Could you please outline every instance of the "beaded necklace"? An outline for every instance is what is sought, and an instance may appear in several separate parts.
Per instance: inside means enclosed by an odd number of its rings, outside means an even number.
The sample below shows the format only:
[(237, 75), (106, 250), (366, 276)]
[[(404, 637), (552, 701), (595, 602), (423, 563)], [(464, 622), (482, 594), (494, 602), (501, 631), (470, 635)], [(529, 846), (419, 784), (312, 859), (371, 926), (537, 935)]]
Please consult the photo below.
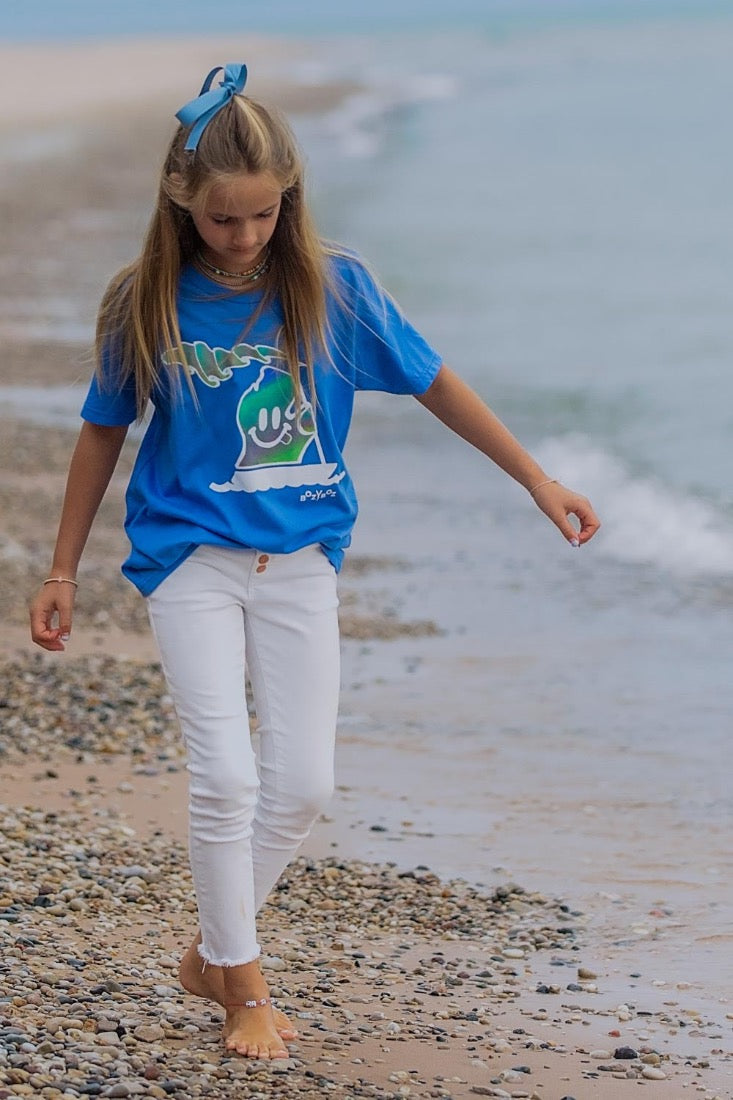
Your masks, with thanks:
[(271, 259), (269, 252), (258, 263), (248, 270), (241, 272), (229, 272), (212, 264), (199, 252), (196, 257), (196, 262), (205, 273), (223, 279), (237, 280), (242, 283), (249, 283), (257, 281), (267, 273), (270, 267)]

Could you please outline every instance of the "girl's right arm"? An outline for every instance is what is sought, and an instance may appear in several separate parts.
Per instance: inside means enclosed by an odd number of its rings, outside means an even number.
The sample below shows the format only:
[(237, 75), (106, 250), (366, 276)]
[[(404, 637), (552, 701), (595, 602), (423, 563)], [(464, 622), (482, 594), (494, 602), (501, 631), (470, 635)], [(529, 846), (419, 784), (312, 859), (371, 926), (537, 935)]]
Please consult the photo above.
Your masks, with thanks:
[[(93, 522), (115, 468), (128, 430), (128, 426), (104, 426), (84, 422), (70, 464), (62, 512), (54, 555), (49, 577), (75, 580), (79, 562)], [(74, 584), (54, 581), (42, 586), (30, 607), (31, 635), (34, 642), (51, 651), (64, 650), (71, 630), (75, 588)]]

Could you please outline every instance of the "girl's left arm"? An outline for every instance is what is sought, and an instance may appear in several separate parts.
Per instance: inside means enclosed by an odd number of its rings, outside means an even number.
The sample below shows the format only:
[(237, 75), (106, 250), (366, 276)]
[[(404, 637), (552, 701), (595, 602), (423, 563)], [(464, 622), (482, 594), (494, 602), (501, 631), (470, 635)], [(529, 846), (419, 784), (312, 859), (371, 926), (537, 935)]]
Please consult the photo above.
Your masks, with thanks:
[[(550, 478), (474, 391), (446, 365), (442, 365), (435, 379), (426, 392), (415, 397), (420, 403), (457, 434), (487, 456), (503, 470), (528, 490), (536, 490), (532, 494), (536, 504), (560, 530), (567, 540), (576, 545), (588, 542), (598, 530), (600, 523), (587, 499)], [(570, 515), (576, 516), (581, 528), (577, 531), (568, 519)]]

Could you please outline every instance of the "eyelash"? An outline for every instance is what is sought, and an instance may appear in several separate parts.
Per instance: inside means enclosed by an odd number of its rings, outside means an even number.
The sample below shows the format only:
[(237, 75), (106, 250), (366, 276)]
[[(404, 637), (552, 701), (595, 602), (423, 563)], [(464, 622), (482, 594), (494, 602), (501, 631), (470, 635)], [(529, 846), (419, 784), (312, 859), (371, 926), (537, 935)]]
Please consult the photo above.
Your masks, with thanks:
[[(263, 220), (268, 220), (274, 215), (275, 211), (273, 207), (273, 209), (260, 213), (256, 217)], [(228, 218), (218, 219), (212, 216), (212, 220), (217, 225), (225, 225), (232, 219)]]

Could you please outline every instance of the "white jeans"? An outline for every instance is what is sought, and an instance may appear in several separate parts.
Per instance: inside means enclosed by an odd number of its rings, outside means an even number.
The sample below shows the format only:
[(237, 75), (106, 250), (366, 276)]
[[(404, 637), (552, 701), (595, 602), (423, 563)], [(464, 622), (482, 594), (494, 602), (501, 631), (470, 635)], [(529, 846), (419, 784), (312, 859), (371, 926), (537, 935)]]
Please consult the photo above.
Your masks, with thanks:
[[(339, 684), (339, 650), (335, 570), (318, 546), (310, 546), (290, 554), (268, 556), (257, 551), (201, 546), (148, 597), (149, 614), (187, 749), (189, 777), (189, 848), (202, 932), (201, 957), (212, 965), (232, 966), (247, 963), (260, 955), (254, 919), (257, 911), (332, 795), (334, 746)], [(245, 661), (252, 687), (258, 721), (259, 745), (257, 760), (251, 742), (245, 691)]]

